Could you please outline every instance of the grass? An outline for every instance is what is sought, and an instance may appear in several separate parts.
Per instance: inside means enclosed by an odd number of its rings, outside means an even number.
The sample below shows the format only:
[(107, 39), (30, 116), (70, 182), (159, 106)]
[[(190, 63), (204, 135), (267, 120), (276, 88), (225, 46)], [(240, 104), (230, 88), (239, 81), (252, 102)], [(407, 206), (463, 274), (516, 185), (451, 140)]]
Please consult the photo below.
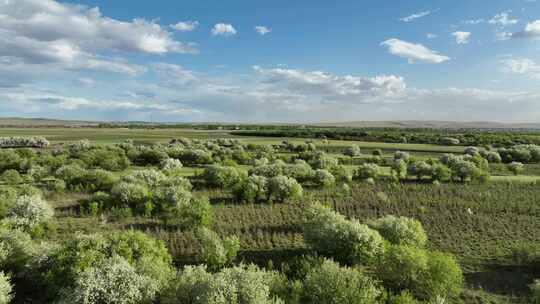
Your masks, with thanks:
[(401, 150), (406, 151), (448, 153), (459, 153), (463, 151), (464, 147), (456, 146), (446, 146), (426, 144), (379, 143), (375, 142), (346, 141), (342, 140), (330, 140), (326, 144), (321, 140), (294, 138), (279, 138), (236, 136), (231, 135), (228, 131), (216, 130), (171, 129), (139, 129), (117, 128), (112, 129), (96, 128), (1, 128), (0, 131), (1, 136), (44, 136), (51, 142), (55, 144), (76, 141), (82, 139), (87, 139), (95, 143), (104, 144), (108, 144), (119, 143), (129, 139), (132, 139), (140, 143), (167, 143), (170, 139), (179, 137), (196, 138), (234, 138), (239, 139), (247, 143), (260, 144), (278, 144), (285, 140), (297, 144), (311, 141), (322, 148), (336, 148), (345, 147), (355, 144), (361, 148), (370, 150), (377, 149), (381, 149), (389, 151)]

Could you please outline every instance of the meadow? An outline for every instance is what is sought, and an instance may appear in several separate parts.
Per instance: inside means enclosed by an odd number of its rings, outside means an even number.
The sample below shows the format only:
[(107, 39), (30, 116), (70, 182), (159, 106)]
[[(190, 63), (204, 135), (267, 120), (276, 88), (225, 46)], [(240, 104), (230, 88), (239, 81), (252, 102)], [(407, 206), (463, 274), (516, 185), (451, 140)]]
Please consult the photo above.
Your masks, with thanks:
[[(124, 181), (137, 184), (141, 181), (128, 177), (150, 169), (167, 183), (182, 179), (194, 186), (174, 197), (192, 201), (206, 196), (212, 220), (207, 223), (199, 219), (207, 215), (195, 213), (200, 225), (209, 228), (224, 242), (228, 237), (237, 236), (239, 246), (236, 257), (226, 264), (255, 263), (264, 269), (281, 271), (291, 279), (290, 269), (300, 258), (314, 255), (329, 256), (323, 251), (318, 252), (312, 241), (305, 239), (306, 211), (314, 204), (323, 204), (349, 220), (356, 219), (363, 224), (390, 215), (418, 220), (427, 235), (426, 251), (439, 251), (454, 255), (465, 277), (463, 290), (446, 298), (447, 303), (532, 303), (530, 284), (539, 277), (540, 247), (540, 164), (531, 160), (514, 173), (508, 161), (488, 162), (488, 155), (479, 149), (467, 152), (465, 146), (456, 145), (376, 142), (311, 138), (245, 136), (225, 130), (94, 128), (2, 128), (0, 137), (44, 137), (51, 143), (46, 149), (36, 149), (37, 153), (19, 152), (21, 166), (4, 166), (0, 187), (12, 187), (22, 193), (27, 185), (40, 189), (43, 197), (55, 210), (52, 221), (28, 232), (37, 241), (60, 243), (78, 234), (105, 234), (117, 231), (140, 231), (164, 242), (176, 268), (194, 264), (209, 263), (204, 254), (206, 249), (196, 229), (183, 223), (169, 222), (179, 214), (166, 211), (158, 192), (167, 190), (146, 184), (148, 196), (121, 205), (115, 188)], [(302, 193), (294, 193), (293, 188), (285, 194), (268, 193), (253, 201), (245, 200), (248, 176), (262, 175), (277, 183), (274, 173), (256, 173), (276, 169), (299, 184)], [(21, 295), (26, 278), (10, 268), (15, 278), (15, 301), (21, 304), (29, 299)], [(390, 294), (402, 289), (387, 277), (375, 275)], [(176, 158), (175, 168), (164, 168), (163, 161)], [(402, 160), (400, 152), (406, 154), (403, 173), (395, 164)], [(345, 265), (366, 267), (371, 271), (374, 266), (345, 261)], [(436, 303), (420, 294), (415, 296), (420, 303)], [(7, 170), (19, 171), (20, 181), (6, 174)], [(40, 167), (47, 171), (34, 178), (32, 169)], [(292, 296), (279, 294), (286, 303), (296, 303)], [(461, 170), (474, 167), (469, 176), (459, 176)], [(379, 303), (414, 303), (395, 301), (389, 297)], [(186, 153), (189, 149), (199, 151), (203, 156)], [(449, 153), (457, 159), (445, 163)], [(184, 218), (201, 209), (180, 214)], [(295, 171), (307, 169), (308, 177)], [(174, 138), (182, 138), (181, 143), (171, 143)], [(312, 303), (300, 296), (300, 303)], [(0, 161), (12, 160), (5, 154)], [(347, 149), (360, 151), (348, 155)], [(277, 191), (290, 184), (282, 184)]]

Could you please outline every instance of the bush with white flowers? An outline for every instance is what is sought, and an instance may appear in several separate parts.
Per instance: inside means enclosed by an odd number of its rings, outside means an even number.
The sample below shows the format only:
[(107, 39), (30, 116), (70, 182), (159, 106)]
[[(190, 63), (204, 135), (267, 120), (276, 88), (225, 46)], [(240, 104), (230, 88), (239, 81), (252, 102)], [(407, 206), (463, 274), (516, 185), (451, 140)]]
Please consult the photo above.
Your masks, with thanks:
[(25, 229), (30, 229), (42, 223), (46, 222), (52, 218), (54, 214), (54, 210), (47, 202), (37, 195), (23, 195), (18, 198), (8, 214), (8, 220), (14, 227)]
[(161, 169), (165, 171), (182, 168), (183, 165), (182, 164), (180, 160), (171, 158), (168, 158), (161, 161), (160, 166)]

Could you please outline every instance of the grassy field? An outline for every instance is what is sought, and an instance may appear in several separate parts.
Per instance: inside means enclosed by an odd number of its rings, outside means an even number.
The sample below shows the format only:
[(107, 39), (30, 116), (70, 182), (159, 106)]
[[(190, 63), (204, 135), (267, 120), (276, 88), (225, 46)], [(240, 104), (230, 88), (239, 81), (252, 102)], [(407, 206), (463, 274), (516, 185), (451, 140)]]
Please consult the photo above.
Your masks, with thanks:
[[(354, 182), (349, 196), (339, 192), (306, 188), (304, 199), (284, 204), (242, 204), (234, 201), (230, 191), (198, 189), (196, 194), (209, 196), (213, 206), (214, 218), (212, 228), (222, 236), (237, 235), (241, 242), (240, 260), (266, 265), (270, 260), (275, 265), (308, 251), (302, 235), (301, 223), (306, 202), (316, 201), (328, 204), (346, 216), (364, 221), (390, 214), (412, 217), (421, 221), (429, 237), (429, 248), (454, 253), (466, 274), (465, 303), (522, 303), (519, 299), (527, 293), (527, 284), (532, 281), (531, 273), (511, 259), (512, 248), (521, 244), (540, 244), (540, 164), (527, 164), (522, 175), (513, 176), (503, 164), (490, 165), (491, 181), (485, 184), (470, 184), (452, 183), (437, 185), (409, 180), (398, 183), (378, 182), (374, 185)], [(68, 192), (62, 194), (48, 194), (48, 199), (55, 204), (58, 229), (50, 238), (60, 240), (75, 232), (104, 232), (114, 230), (134, 229), (141, 230), (165, 241), (177, 264), (196, 262), (199, 249), (193, 232), (165, 226), (157, 219), (136, 217), (117, 219), (109, 215), (93, 217), (79, 212), (78, 205), (88, 194)], [(0, 130), (0, 136), (44, 136), (56, 145), (85, 138), (100, 144), (110, 144), (132, 139), (137, 143), (165, 143), (173, 138), (182, 137), (206, 139), (211, 138), (239, 138), (245, 143), (261, 144), (278, 144), (283, 140), (300, 143), (310, 139), (268, 138), (231, 136), (227, 131), (202, 131), (182, 129), (159, 129), (151, 130), (63, 128), (10, 128)], [(463, 153), (463, 147), (416, 144), (396, 144), (390, 143), (311, 140), (320, 148), (338, 157), (341, 149), (354, 143), (360, 146), (364, 155), (353, 161), (365, 159), (375, 149), (382, 149), (384, 158), (391, 158), (395, 150), (409, 151), (418, 159), (437, 158), (443, 153)], [(202, 172), (203, 168), (184, 166), (182, 176), (191, 177)], [(348, 159), (343, 156), (343, 161), (351, 172), (357, 165), (347, 164)], [(383, 175), (390, 175), (390, 167), (383, 167)], [(245, 172), (250, 166), (239, 166)], [(132, 166), (128, 170), (142, 169)], [(127, 172), (114, 172), (119, 175)]]

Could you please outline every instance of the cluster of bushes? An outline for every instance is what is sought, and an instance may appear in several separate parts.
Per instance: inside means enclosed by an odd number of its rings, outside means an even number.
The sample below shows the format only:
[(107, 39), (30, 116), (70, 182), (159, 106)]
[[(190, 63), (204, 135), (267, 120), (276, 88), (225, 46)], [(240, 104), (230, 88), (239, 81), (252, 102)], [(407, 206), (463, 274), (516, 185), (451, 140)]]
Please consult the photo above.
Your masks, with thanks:
[[(459, 295), (463, 282), (463, 276), (459, 266), (452, 256), (439, 252), (430, 251), (426, 249), (427, 237), (421, 225), (418, 221), (409, 218), (388, 216), (363, 224), (356, 220), (349, 220), (328, 208), (320, 205), (314, 205), (309, 209), (304, 228), (304, 237), (307, 243), (316, 253), (335, 260), (344, 265), (352, 265), (372, 270), (363, 275), (372, 278), (371, 282), (380, 281), (384, 288), (396, 295), (406, 293), (418, 300), (432, 300), (439, 297), (446, 298), (451, 298)], [(372, 300), (365, 303), (373, 303), (377, 302)]]
[(177, 175), (175, 170), (166, 171), (167, 174), (154, 169), (137, 170), (124, 176), (112, 186), (109, 193), (103, 192), (96, 192), (82, 205), (89, 213), (96, 214), (104, 210), (122, 211), (127, 216), (134, 214), (148, 217), (157, 216), (172, 224), (177, 224), (188, 227), (205, 226), (210, 224), (212, 216), (211, 207), (207, 198), (193, 196), (191, 183), (186, 179)]
[(46, 138), (37, 136), (35, 137), (0, 137), (0, 148), (18, 148), (22, 147), (37, 148), (43, 148), (47, 147), (50, 143)]
[(517, 145), (510, 148), (504, 148), (498, 149), (498, 153), (499, 153), (501, 157), (503, 162), (508, 163), (514, 162), (529, 163), (540, 163), (540, 146), (536, 145), (528, 144), (530, 145)]
[(431, 128), (410, 128), (406, 129), (400, 128), (366, 128), (334, 127), (330, 128), (309, 126), (302, 128), (287, 126), (275, 126), (271, 128), (261, 128), (242, 131), (230, 132), (234, 135), (247, 136), (313, 138), (317, 138), (339, 140), (349, 140), (373, 142), (404, 143), (431, 144), (453, 145), (474, 146), (487, 145), (510, 146), (518, 144), (540, 144), (540, 138), (536, 132), (499, 130), (499, 131), (466, 129), (442, 130)]

